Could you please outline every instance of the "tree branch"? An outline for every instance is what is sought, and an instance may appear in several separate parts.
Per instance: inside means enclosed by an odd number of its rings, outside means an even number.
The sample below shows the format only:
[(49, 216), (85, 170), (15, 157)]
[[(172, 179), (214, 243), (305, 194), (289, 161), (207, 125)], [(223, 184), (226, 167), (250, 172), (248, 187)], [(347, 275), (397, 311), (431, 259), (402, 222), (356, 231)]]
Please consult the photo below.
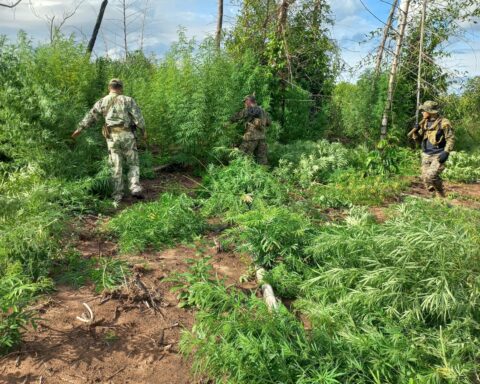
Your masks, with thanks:
[(16, 2), (12, 4), (8, 4), (0, 3), (0, 6), (9, 8), (13, 8), (17, 6), (22, 0), (17, 0)]

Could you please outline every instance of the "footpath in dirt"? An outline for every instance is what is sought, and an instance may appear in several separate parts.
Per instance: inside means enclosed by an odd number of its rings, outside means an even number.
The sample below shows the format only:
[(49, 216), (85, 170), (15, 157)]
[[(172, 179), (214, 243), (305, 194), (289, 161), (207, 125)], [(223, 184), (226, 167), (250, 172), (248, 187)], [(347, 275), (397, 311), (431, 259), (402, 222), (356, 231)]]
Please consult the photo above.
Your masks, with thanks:
[[(173, 384), (194, 383), (190, 363), (179, 354), (179, 341), (182, 330), (191, 330), (194, 320), (194, 310), (179, 308), (176, 294), (170, 291), (174, 284), (167, 279), (175, 274), (184, 272), (189, 268), (187, 260), (211, 256), (214, 269), (220, 278), (224, 278), (228, 284), (240, 285), (240, 277), (246, 273), (247, 267), (240, 257), (230, 252), (217, 252), (215, 238), (218, 234), (212, 233), (205, 235), (198, 245), (202, 252), (192, 247), (182, 246), (157, 252), (149, 252), (133, 255), (118, 255), (117, 244), (98, 232), (99, 217), (88, 216), (76, 224), (75, 247), (84, 258), (104, 256), (121, 258), (133, 266), (131, 283), (112, 295), (97, 294), (92, 286), (77, 288), (69, 286), (57, 286), (55, 292), (39, 301), (35, 308), (39, 312), (36, 330), (31, 328), (26, 331), (22, 348), (0, 359), (0, 383), (144, 383)], [(198, 185), (191, 177), (176, 173), (165, 173), (155, 180), (146, 181), (147, 201), (155, 199), (171, 185), (178, 185), (190, 192)], [(76, 317), (90, 318), (84, 303), (93, 311), (94, 320), (90, 326)], [(255, 289), (255, 283), (242, 283), (242, 289)], [(134, 202), (128, 200), (121, 209)]]
[[(78, 289), (70, 286), (57, 286), (56, 291), (40, 300), (35, 307), (39, 314), (36, 329), (28, 328), (20, 349), (0, 359), (0, 383), (163, 383), (174, 384), (202, 382), (193, 380), (190, 363), (179, 354), (179, 342), (182, 330), (190, 330), (194, 322), (194, 310), (179, 308), (177, 297), (171, 290), (174, 284), (167, 279), (188, 269), (187, 260), (210, 256), (216, 273), (228, 282), (244, 289), (256, 289), (255, 282), (239, 283), (240, 277), (246, 274), (247, 265), (240, 256), (230, 252), (218, 253), (214, 240), (218, 234), (208, 233), (197, 243), (197, 248), (182, 246), (157, 252), (149, 252), (133, 255), (119, 255), (116, 243), (98, 231), (99, 221), (109, 220), (88, 215), (75, 225), (73, 237), (77, 251), (85, 258), (105, 256), (126, 260), (133, 267), (131, 282), (121, 290), (109, 295), (97, 294), (92, 286), (86, 286)], [(176, 172), (165, 172), (156, 179), (146, 182), (147, 200), (153, 200), (173, 185), (179, 185), (183, 190), (193, 192), (199, 182), (195, 178)], [(480, 210), (480, 185), (446, 184), (449, 195), (448, 203)], [(419, 182), (415, 180), (406, 194), (423, 198), (429, 197)], [(374, 207), (370, 209), (381, 223), (385, 220), (386, 207)], [(90, 325), (81, 321), (77, 317), (90, 317), (84, 303), (93, 311), (94, 319)], [(121, 209), (133, 203), (128, 200)]]

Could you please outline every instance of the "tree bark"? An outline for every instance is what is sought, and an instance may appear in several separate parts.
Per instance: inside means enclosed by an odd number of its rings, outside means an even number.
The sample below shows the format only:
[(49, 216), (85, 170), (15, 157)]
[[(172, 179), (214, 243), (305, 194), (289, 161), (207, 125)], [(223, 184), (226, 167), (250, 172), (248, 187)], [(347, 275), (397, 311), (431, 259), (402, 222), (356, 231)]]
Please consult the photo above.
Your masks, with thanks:
[(388, 17), (387, 22), (384, 28), (382, 39), (381, 43), (379, 47), (376, 59), (375, 73), (378, 75), (380, 73), (382, 58), (383, 60), (383, 54), (385, 49), (385, 45), (388, 37), (389, 32), (391, 28), (396, 9), (397, 8), (398, 0), (394, 0)]
[(224, 5), (224, 1), (222, 0), (218, 0), (218, 13), (217, 18), (216, 39), (216, 46), (219, 51), (221, 47), (222, 31), (223, 25)]
[(108, 0), (103, 0), (99, 11), (92, 35), (87, 47), (87, 54), (91, 54), (94, 48), (96, 41), (101, 25), (104, 15), (105, 10), (108, 4)]
[[(287, 49), (286, 38), (285, 34), (286, 32), (288, 17), (288, 12), (289, 8), (296, 0), (282, 0), (282, 1), (279, 7), (277, 21), (277, 32), (276, 30), (278, 40), (283, 40), (285, 45), (285, 50)], [(280, 123), (283, 129), (286, 122), (286, 86), (288, 74), (286, 72), (284, 68), (279, 71), (280, 84), (281, 104), (281, 116)], [(288, 52), (285, 52), (286, 59), (287, 63), (288, 71), (290, 68), (290, 60)]]
[(417, 107), (415, 119), (416, 124), (420, 123), (419, 122), (419, 112), (421, 93), (421, 81), (423, 58), (424, 39), (425, 31), (425, 22), (426, 14), (427, 0), (423, 0), (422, 9), (421, 22), (420, 31), (419, 54), (418, 63), (417, 86), (417, 94), (416, 107)]
[(122, 0), (123, 21), (123, 26), (124, 42), (125, 60), (127, 60), (128, 56), (127, 34), (127, 7), (126, 0)]
[(392, 106), (394, 89), (394, 85), (399, 64), (401, 51), (403, 43), (406, 27), (410, 3), (410, 0), (403, 0), (400, 6), (399, 23), (399, 30), (396, 41), (396, 47), (394, 57), (393, 59), (389, 77), (387, 100), (384, 111), (382, 119), (381, 132), (381, 139), (385, 139), (387, 134), (388, 118), (388, 114)]

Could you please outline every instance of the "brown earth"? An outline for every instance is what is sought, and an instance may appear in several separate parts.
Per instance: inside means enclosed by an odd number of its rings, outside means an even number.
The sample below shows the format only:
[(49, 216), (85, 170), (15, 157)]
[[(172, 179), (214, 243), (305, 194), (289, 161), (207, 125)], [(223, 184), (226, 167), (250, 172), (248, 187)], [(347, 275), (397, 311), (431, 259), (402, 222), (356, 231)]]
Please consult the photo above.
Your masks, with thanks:
[[(180, 245), (176, 248), (134, 255), (122, 256), (118, 254), (116, 243), (104, 237), (98, 230), (99, 223), (109, 219), (86, 215), (75, 227), (72, 237), (76, 249), (86, 258), (105, 256), (124, 259), (133, 267), (134, 274), (156, 298), (152, 306), (150, 299), (143, 300), (134, 292), (132, 284), (111, 296), (98, 294), (91, 285), (78, 289), (68, 286), (57, 286), (56, 291), (38, 302), (35, 307), (38, 312), (38, 329), (28, 328), (21, 349), (0, 359), (0, 383), (162, 383), (177, 384), (202, 382), (194, 379), (191, 373), (191, 364), (179, 354), (179, 339), (182, 331), (191, 329), (194, 321), (194, 312), (190, 309), (179, 308), (177, 297), (171, 290), (173, 283), (165, 280), (177, 273), (186, 271), (188, 267), (187, 259), (211, 256), (215, 272), (230, 284), (235, 284), (244, 289), (255, 289), (255, 282), (239, 284), (240, 277), (246, 273), (246, 264), (239, 255), (229, 252), (218, 253), (215, 243), (216, 233), (208, 234), (193, 247)], [(146, 181), (146, 199), (151, 200), (174, 185), (186, 191), (192, 191), (199, 181), (194, 178), (177, 173), (165, 173), (155, 180)], [(77, 319), (86, 310), (82, 303), (86, 303), (93, 311), (95, 318), (92, 326)], [(127, 200), (123, 207), (133, 202)]]

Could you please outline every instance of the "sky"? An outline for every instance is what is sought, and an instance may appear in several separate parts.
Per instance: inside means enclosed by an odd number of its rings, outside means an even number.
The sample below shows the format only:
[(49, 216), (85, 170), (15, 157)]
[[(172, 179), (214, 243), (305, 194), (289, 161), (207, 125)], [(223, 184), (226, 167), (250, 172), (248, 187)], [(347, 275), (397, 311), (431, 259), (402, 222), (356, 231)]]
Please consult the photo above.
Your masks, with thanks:
[[(128, 11), (129, 35), (127, 43), (130, 49), (137, 49), (140, 45), (143, 21), (145, 21), (143, 44), (144, 49), (147, 53), (162, 56), (177, 38), (179, 27), (185, 28), (188, 36), (201, 40), (206, 36), (214, 33), (216, 24), (217, 0), (124, 0), (131, 6)], [(13, 40), (20, 29), (24, 30), (37, 42), (49, 41), (48, 20), (59, 21), (78, 6), (76, 13), (66, 21), (62, 28), (63, 33), (73, 33), (79, 38), (88, 39), (93, 28), (101, 0), (23, 0), (14, 10), (0, 7), (0, 35), (5, 35)], [(333, 15), (335, 22), (330, 33), (340, 47), (345, 69), (340, 76), (340, 80), (353, 81), (358, 77), (358, 67), (369, 53), (373, 52), (379, 40), (367, 41), (366, 36), (372, 31), (382, 27), (390, 9), (390, 5), (387, 0), (330, 0)], [(465, 31), (464, 37), (453, 39), (445, 45), (451, 56), (440, 63), (445, 70), (458, 77), (480, 76), (480, 24), (469, 23), (462, 26)], [(106, 11), (103, 25), (97, 41), (95, 55), (123, 56), (122, 17), (119, 6), (122, 0), (110, 0)], [(231, 27), (238, 9), (233, 3), (239, 0), (225, 0), (225, 28)], [(0, 0), (0, 2), (12, 2), (15, 0)], [(453, 74), (453, 70), (461, 73)]]

